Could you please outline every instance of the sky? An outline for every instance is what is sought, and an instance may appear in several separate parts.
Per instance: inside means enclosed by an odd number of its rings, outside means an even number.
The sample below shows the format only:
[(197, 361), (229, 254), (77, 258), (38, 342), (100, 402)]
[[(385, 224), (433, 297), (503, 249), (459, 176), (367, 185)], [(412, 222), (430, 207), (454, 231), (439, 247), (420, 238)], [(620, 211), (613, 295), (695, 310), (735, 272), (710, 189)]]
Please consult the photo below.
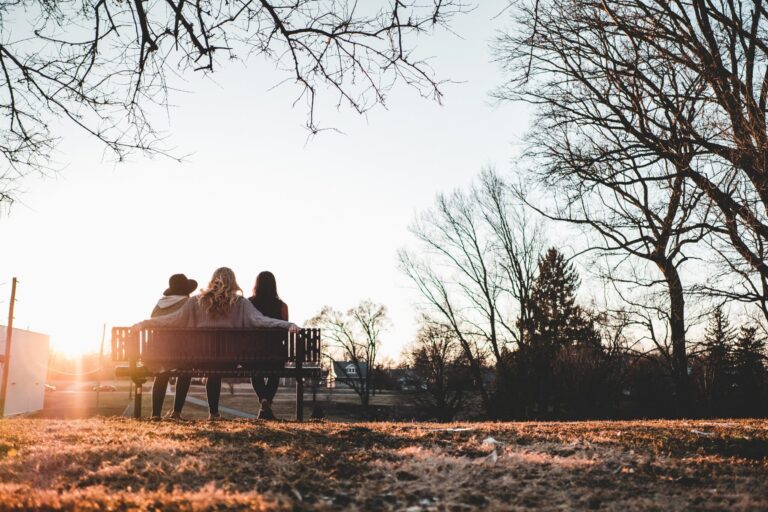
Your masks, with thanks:
[(488, 93), (504, 79), (488, 48), (497, 30), (505, 28), (509, 17), (499, 14), (506, 2), (483, 2), (453, 23), (454, 34), (445, 31), (419, 41), (420, 55), (429, 56), (438, 76), (455, 82), (445, 86), (443, 106), (420, 97), (415, 91), (400, 86), (390, 93), (386, 108), (378, 107), (364, 116), (333, 108), (335, 98), (326, 96), (318, 114), (321, 124), (339, 129), (308, 137), (304, 104), (292, 105), (298, 91), (290, 82), (273, 89), (286, 76), (261, 59), (226, 64), (210, 77), (189, 75), (183, 91), (172, 94), (170, 110), (156, 112), (156, 123), (167, 127), (169, 145), (186, 157), (183, 162), (133, 155), (128, 162), (116, 164), (96, 141), (67, 129), (56, 159), (65, 165), (57, 177), (25, 179), (21, 199), (0, 217), (0, 323), (4, 323), (12, 276), (19, 279), (14, 326), (49, 334), (54, 349), (69, 353), (98, 349), (103, 326), (130, 325), (148, 316), (172, 274), (181, 272), (205, 285), (216, 267), (230, 266), (247, 296), (259, 271), (270, 270), (276, 275), (279, 292), (290, 308), (291, 320), (301, 324), (327, 305), (344, 311), (366, 298), (387, 305), (393, 326), (383, 336), (382, 354), (395, 360), (415, 336), (418, 296), (397, 268), (397, 250), (413, 242), (407, 229), (416, 214), (431, 205), (438, 193), (466, 186), (488, 164), (506, 173), (528, 126), (528, 109), (523, 105), (495, 105)]

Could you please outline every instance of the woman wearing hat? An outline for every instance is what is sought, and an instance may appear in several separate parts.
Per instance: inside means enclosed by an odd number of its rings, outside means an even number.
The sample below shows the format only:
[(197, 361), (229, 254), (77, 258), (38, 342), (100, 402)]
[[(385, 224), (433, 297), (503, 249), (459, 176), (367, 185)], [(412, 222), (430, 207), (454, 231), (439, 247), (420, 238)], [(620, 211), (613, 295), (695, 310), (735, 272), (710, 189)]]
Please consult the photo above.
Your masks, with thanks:
[[(163, 296), (159, 299), (151, 314), (152, 318), (168, 315), (181, 309), (189, 299), (190, 294), (196, 290), (198, 284), (195, 280), (189, 279), (183, 274), (175, 274), (169, 278), (169, 287), (163, 292)], [(152, 418), (156, 419), (160, 418), (167, 387), (170, 376), (168, 372), (163, 372), (155, 378), (152, 390)], [(191, 382), (191, 375), (177, 375), (176, 386), (176, 392), (173, 410), (169, 413), (168, 418), (180, 419), (182, 410)]]

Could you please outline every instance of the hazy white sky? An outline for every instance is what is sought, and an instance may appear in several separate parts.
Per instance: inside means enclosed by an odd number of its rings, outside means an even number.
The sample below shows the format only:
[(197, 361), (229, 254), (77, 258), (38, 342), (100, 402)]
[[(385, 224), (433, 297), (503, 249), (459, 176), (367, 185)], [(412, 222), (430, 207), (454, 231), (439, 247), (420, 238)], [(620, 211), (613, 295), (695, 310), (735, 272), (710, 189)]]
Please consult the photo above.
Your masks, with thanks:
[(55, 347), (66, 350), (98, 347), (102, 324), (126, 326), (147, 316), (173, 273), (183, 272), (203, 285), (218, 266), (233, 267), (243, 288), (248, 293), (259, 270), (274, 271), (282, 297), (290, 305), (292, 320), (302, 323), (327, 304), (345, 310), (366, 297), (388, 306), (394, 327), (385, 336), (384, 354), (393, 357), (414, 337), (417, 295), (397, 269), (396, 250), (411, 241), (407, 229), (416, 212), (431, 205), (437, 193), (468, 184), (484, 165), (493, 164), (505, 172), (528, 123), (526, 106), (494, 107), (487, 93), (502, 80), (500, 72), (492, 62), (488, 43), (508, 19), (505, 15), (494, 19), (506, 2), (483, 2), (475, 11), (457, 19), (453, 27), (460, 37), (445, 32), (422, 42), (421, 55), (434, 55), (433, 65), (440, 76), (460, 82), (445, 86), (444, 106), (420, 98), (414, 91), (399, 87), (389, 96), (388, 109), (378, 108), (365, 117), (332, 108), (335, 98), (325, 96), (326, 106), (318, 112), (320, 123), (340, 129), (344, 134), (326, 132), (308, 141), (303, 105), (291, 106), (297, 91), (290, 83), (268, 90), (286, 77), (264, 61), (227, 64), (209, 79), (190, 74), (185, 92), (172, 95), (169, 116), (159, 111), (156, 121), (169, 127), (169, 144), (188, 157), (184, 163), (134, 156), (129, 163), (114, 165), (96, 142), (76, 133), (61, 143), (59, 160), (68, 164), (58, 178), (25, 180), (22, 201), (0, 220), (0, 312), (7, 309), (11, 276), (20, 278), (15, 325), (50, 334)]

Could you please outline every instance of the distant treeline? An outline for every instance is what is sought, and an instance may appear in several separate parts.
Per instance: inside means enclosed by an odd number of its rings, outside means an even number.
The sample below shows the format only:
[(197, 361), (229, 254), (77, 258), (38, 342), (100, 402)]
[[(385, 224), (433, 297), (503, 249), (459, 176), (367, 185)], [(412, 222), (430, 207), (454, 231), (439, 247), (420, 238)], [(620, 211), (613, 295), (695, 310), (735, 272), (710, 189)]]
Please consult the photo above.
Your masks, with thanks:
[[(485, 170), (471, 188), (440, 195), (433, 207), (419, 215), (411, 228), (419, 246), (401, 253), (402, 267), (420, 293), (425, 312), (452, 336), (488, 417), (559, 418), (614, 415), (651, 416), (765, 415), (764, 333), (768, 331), (768, 143), (766, 59), (768, 19), (764, 10), (746, 3), (547, 0), (522, 0), (509, 10), (510, 26), (496, 37), (491, 50), (504, 75), (493, 94), (498, 101), (530, 105), (531, 120), (508, 177)], [(556, 286), (539, 274), (548, 244), (578, 261), (590, 279), (591, 308), (579, 311), (568, 304), (568, 279)], [(705, 337), (694, 330), (707, 315), (714, 317)], [(538, 220), (552, 227), (552, 241), (547, 244)], [(731, 315), (744, 324), (731, 331), (723, 320)], [(482, 380), (485, 369), (492, 368), (493, 379)], [(546, 286), (562, 295), (546, 297)]]
[[(529, 322), (523, 342), (513, 349), (504, 348), (496, 364), (488, 364), (493, 357), (469, 358), (452, 328), (427, 317), (422, 317), (422, 328), (408, 359), (415, 373), (426, 383), (427, 391), (421, 399), (432, 416), (441, 419), (478, 416), (502, 419), (540, 419), (639, 418), (688, 416), (701, 417), (765, 417), (768, 413), (768, 373), (765, 362), (765, 337), (755, 324), (733, 329), (721, 307), (713, 309), (703, 340), (689, 346), (687, 390), (683, 390), (687, 403), (681, 404), (668, 353), (655, 349), (644, 351), (625, 337), (626, 317), (595, 314), (576, 305), (574, 296), (578, 283), (576, 271), (557, 250), (551, 248), (541, 260), (531, 296)], [(472, 408), (478, 396), (484, 408)]]

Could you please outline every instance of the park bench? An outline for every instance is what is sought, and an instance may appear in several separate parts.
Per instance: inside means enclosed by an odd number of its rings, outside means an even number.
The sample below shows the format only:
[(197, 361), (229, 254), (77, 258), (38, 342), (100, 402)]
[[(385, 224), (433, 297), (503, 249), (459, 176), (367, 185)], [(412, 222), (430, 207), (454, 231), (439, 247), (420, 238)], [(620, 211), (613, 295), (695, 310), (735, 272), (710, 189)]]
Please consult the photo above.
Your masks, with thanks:
[(147, 328), (135, 333), (130, 327), (113, 327), (112, 332), (112, 362), (125, 364), (116, 367), (116, 376), (129, 376), (136, 385), (134, 408), (134, 418), (141, 418), (142, 386), (148, 378), (168, 371), (171, 375), (187, 374), (196, 377), (218, 376), (227, 377), (249, 377), (254, 373), (263, 376), (293, 377), (296, 381), (296, 420), (303, 421), (304, 378), (320, 379), (321, 373), (320, 362), (321, 350), (319, 329), (301, 329), (294, 334), (282, 329), (169, 328)]

